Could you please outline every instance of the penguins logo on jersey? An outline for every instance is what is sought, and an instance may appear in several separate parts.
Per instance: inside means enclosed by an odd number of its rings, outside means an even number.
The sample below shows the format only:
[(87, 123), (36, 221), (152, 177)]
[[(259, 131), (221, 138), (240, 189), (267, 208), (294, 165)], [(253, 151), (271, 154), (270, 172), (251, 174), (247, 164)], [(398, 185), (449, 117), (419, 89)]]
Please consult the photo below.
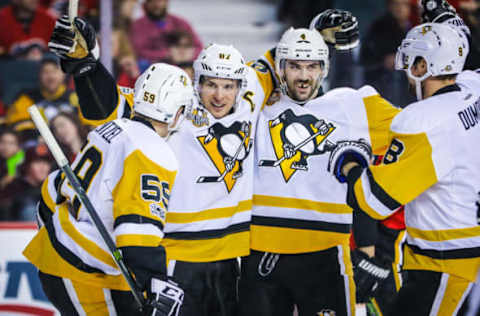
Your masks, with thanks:
[(208, 130), (207, 135), (197, 137), (200, 143), (219, 172), (219, 176), (202, 176), (197, 179), (197, 183), (201, 183), (224, 182), (229, 193), (231, 192), (238, 178), (242, 176), (243, 169), (242, 162), (248, 155), (252, 146), (251, 135), (251, 122), (240, 122), (236, 121), (231, 126), (226, 127), (220, 123), (213, 124)]
[(275, 167), (280, 166), (282, 174), (287, 183), (297, 170), (308, 171), (308, 165), (307, 158), (312, 155), (320, 155), (334, 148), (335, 144), (328, 141), (327, 138), (335, 129), (333, 125), (308, 114), (296, 116), (291, 109), (287, 109), (276, 118), (269, 121), (269, 131), (277, 160), (262, 160), (258, 163), (260, 167)]

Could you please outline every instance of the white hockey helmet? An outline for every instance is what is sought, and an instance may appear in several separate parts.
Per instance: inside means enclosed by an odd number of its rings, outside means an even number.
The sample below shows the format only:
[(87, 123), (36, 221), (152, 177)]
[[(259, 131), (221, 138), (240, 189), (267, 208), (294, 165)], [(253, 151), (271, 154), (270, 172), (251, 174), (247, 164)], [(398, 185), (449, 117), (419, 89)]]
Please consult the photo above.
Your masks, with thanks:
[[(320, 61), (321, 66), (323, 71), (322, 75), (318, 78), (316, 86), (314, 88), (315, 91), (319, 89), (322, 81), (328, 74), (329, 68), (329, 50), (322, 37), (318, 31), (301, 28), (295, 29), (291, 27), (283, 34), (276, 48), (275, 59), (275, 63), (276, 71), (280, 79), (280, 86), (283, 94), (288, 96), (288, 89), (284, 74), (285, 60), (295, 60)], [(306, 103), (308, 100), (301, 102), (294, 100), (297, 103)], [(311, 99), (316, 96), (314, 92), (310, 98)]]
[(189, 107), (193, 104), (194, 97), (194, 93), (191, 81), (188, 75), (181, 68), (163, 63), (154, 63), (136, 80), (134, 90), (134, 112), (138, 113), (142, 115), (160, 122), (166, 123), (170, 126), (173, 122), (178, 111), (182, 106)]
[[(464, 64), (469, 51), (469, 47), (467, 38), (463, 32), (444, 24), (430, 23), (426, 23), (415, 27), (411, 30), (408, 33), (397, 50), (395, 64), (395, 69), (405, 71), (408, 77), (415, 81), (417, 99), (421, 101), (422, 97), (421, 82), (431, 76), (437, 76), (453, 74), (458, 74), (463, 70)], [(417, 77), (412, 74), (412, 67), (417, 57), (422, 57), (425, 61), (427, 65), (427, 71), (422, 77)]]
[(203, 49), (193, 64), (194, 72), (194, 87), (200, 101), (201, 103), (200, 92), (200, 81), (203, 75), (204, 76), (216, 78), (240, 80), (240, 89), (236, 99), (235, 108), (243, 91), (247, 85), (246, 77), (248, 69), (243, 57), (239, 51), (231, 45), (211, 44)]

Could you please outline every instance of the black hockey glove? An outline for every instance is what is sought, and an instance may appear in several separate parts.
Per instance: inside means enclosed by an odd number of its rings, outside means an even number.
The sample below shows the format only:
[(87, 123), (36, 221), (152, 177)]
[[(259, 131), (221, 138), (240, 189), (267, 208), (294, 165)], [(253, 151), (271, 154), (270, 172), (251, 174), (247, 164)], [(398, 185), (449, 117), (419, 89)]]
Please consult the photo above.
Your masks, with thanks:
[(94, 70), (99, 56), (99, 46), (96, 39), (96, 34), (92, 25), (80, 18), (75, 18), (73, 27), (67, 16), (63, 16), (57, 20), (51, 37), (48, 46), (51, 51), (60, 57), (62, 70), (66, 73), (72, 74), (75, 76), (83, 76)]
[(422, 18), (422, 23), (432, 22), (441, 23), (448, 19), (453, 18), (457, 16), (455, 8), (449, 4), (446, 0), (422, 0), (421, 5), (423, 9)]
[(349, 162), (356, 162), (363, 167), (367, 167), (370, 163), (372, 156), (371, 147), (364, 140), (360, 139), (359, 141), (341, 141), (336, 144), (333, 150), (330, 155), (328, 164), (327, 169), (330, 172), (336, 177), (338, 181), (342, 183), (346, 182), (346, 177), (342, 174), (342, 170), (343, 166)]
[(353, 265), (354, 279), (356, 286), (356, 297), (357, 303), (367, 303), (375, 294), (376, 290), (382, 282), (386, 280), (392, 271), (382, 264), (374, 257), (371, 258), (365, 253), (360, 250), (354, 250), (352, 253), (352, 261)]
[(346, 50), (354, 48), (359, 45), (359, 33), (358, 22), (355, 16), (352, 15), (349, 11), (334, 9), (328, 9), (319, 14), (311, 21), (310, 26), (311, 30), (315, 29), (321, 33), (326, 43), (334, 46), (338, 50)]
[(148, 292), (148, 301), (147, 303), (153, 310), (151, 314), (153, 316), (176, 316), (179, 314), (180, 308), (183, 302), (184, 291), (171, 281), (164, 281), (156, 278), (152, 278), (150, 288)]

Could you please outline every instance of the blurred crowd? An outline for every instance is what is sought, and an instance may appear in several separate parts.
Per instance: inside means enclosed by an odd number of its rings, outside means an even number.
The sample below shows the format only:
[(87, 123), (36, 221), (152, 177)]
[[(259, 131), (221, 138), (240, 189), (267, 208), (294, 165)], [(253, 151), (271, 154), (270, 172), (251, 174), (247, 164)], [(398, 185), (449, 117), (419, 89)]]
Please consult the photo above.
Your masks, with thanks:
[[(0, 221), (34, 220), (35, 206), (41, 191), (41, 183), (56, 164), (30, 121), (27, 109), (32, 104), (39, 106), (44, 116), (69, 159), (73, 160), (82, 147), (90, 128), (83, 123), (78, 111), (78, 102), (72, 78), (65, 76), (56, 57), (48, 52), (47, 44), (57, 18), (67, 12), (68, 0), (0, 0)], [(331, 74), (327, 83), (329, 87), (348, 86), (356, 88), (365, 84), (370, 84), (395, 105), (402, 106), (412, 101), (407, 92), (404, 75), (393, 70), (396, 49), (408, 30), (420, 22), (419, 0), (366, 0), (358, 1), (336, 0), (285, 0), (278, 3), (278, 19), (287, 26), (306, 27), (313, 16), (329, 7), (349, 10), (358, 18), (361, 28), (361, 47), (351, 52), (333, 55)], [(196, 32), (185, 18), (168, 13), (168, 0), (114, 0), (113, 5), (113, 26), (112, 43), (113, 73), (119, 85), (133, 88), (135, 80), (151, 63), (165, 62), (179, 66), (193, 77), (193, 62), (203, 46)], [(480, 0), (449, 0), (472, 30), (472, 46), (466, 69), (480, 68)], [(79, 15), (85, 18), (98, 29), (100, 25), (100, 0), (79, 0)]]

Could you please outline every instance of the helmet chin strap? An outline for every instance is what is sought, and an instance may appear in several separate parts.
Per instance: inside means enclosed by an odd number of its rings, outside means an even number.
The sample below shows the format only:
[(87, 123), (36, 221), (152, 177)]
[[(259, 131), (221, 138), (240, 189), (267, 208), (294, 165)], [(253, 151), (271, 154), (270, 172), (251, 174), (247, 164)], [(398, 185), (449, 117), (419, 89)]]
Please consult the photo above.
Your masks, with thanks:
[(423, 99), (422, 90), (422, 81), (417, 79), (415, 79), (416, 96), (418, 101), (419, 101)]

